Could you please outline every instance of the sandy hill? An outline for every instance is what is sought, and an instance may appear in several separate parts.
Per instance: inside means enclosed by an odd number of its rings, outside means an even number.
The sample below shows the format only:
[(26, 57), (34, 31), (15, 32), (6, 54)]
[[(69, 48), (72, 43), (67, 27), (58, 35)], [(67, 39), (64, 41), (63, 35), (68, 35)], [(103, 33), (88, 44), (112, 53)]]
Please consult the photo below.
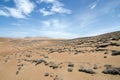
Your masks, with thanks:
[(0, 38), (0, 80), (74, 80), (120, 80), (120, 31), (116, 31), (116, 32), (109, 33), (91, 37), (79, 38), (67, 40), (63, 40), (43, 38), (25, 38), (21, 39), (5, 38)]

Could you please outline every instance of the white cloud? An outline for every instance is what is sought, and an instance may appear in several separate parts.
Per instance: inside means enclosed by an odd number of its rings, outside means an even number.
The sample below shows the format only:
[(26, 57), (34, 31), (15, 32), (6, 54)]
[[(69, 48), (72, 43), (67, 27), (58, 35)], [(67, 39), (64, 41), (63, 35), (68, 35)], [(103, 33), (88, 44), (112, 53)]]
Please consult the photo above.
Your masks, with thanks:
[(26, 18), (26, 16), (28, 16), (33, 10), (35, 6), (34, 3), (30, 2), (30, 0), (14, 0), (14, 2), (16, 6), (15, 8), (5, 7), (4, 6), (3, 10), (1, 14), (5, 14), (2, 16), (9, 16), (7, 15), (17, 18)]
[(71, 10), (67, 9), (63, 7), (65, 5), (57, 1), (56, 1), (52, 3), (54, 4), (53, 5), (51, 9), (52, 12), (64, 13), (69, 14), (71, 13)]
[(41, 3), (43, 3), (43, 2), (48, 4), (52, 4), (53, 5), (49, 7), (49, 10), (46, 9), (48, 8), (44, 8), (40, 9), (40, 12), (44, 15), (42, 16), (52, 15), (57, 13), (66, 14), (71, 14), (72, 11), (70, 9), (64, 8), (64, 4), (60, 2), (57, 0), (40, 0)]
[[(15, 6), (16, 7), (10, 7), (4, 6), (2, 10), (1, 11), (0, 15), (5, 16), (9, 16), (7, 15), (17, 18), (27, 18), (25, 17), (29, 16), (30, 13), (34, 10), (35, 6), (35, 4), (29, 0), (14, 0)], [(40, 13), (44, 14), (43, 15), (43, 16), (52, 15), (57, 13), (64, 14), (70, 14), (71, 12), (71, 10), (66, 8), (64, 8), (64, 4), (60, 2), (57, 0), (39, 0), (40, 4), (41, 3), (51, 4), (52, 6), (47, 5), (50, 7), (44, 8), (39, 9)], [(5, 0), (7, 2), (10, 0)]]
[(15, 0), (16, 6), (20, 11), (26, 15), (27, 15), (32, 12), (35, 6), (34, 5), (31, 1), (30, 3), (30, 0)]
[(52, 3), (56, 1), (57, 0), (38, 0), (41, 2)]
[(10, 8), (6, 7), (5, 9), (7, 9), (9, 13), (10, 16), (17, 18), (25, 18), (25, 15), (22, 14), (21, 11), (14, 8)]
[(0, 10), (0, 15), (8, 17), (9, 15), (10, 17), (9, 13), (2, 10)]

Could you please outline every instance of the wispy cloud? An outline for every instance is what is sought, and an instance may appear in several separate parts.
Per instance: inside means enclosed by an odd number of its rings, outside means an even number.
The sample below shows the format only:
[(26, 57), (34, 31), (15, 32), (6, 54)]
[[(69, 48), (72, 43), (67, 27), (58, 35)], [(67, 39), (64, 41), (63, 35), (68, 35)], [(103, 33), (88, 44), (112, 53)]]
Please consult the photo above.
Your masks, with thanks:
[(53, 15), (54, 13), (55, 12), (48, 11), (44, 8), (42, 8), (41, 10), (40, 8), (40, 13), (44, 14), (42, 15), (44, 16)]
[(120, 2), (119, 0), (117, 1), (111, 0), (106, 3), (102, 4), (102, 2), (105, 0), (99, 0), (99, 3), (101, 3), (101, 5), (99, 5), (99, 9), (97, 9), (96, 13), (99, 14), (104, 15), (105, 14), (109, 14), (113, 12), (118, 6), (119, 8)]
[[(71, 18), (71, 16), (69, 20), (68, 18), (68, 21), (67, 21), (69, 25), (70, 28), (73, 29), (72, 27), (74, 27), (74, 30), (78, 31), (79, 30), (84, 30), (82, 29), (87, 28), (91, 26), (92, 25), (94, 25), (98, 20), (99, 22), (99, 17), (98, 19), (99, 15), (93, 12), (90, 12), (85, 10), (85, 11), (82, 12), (84, 13), (78, 13)], [(72, 23), (71, 21), (72, 19)]]
[(30, 15), (29, 14), (33, 11), (35, 6), (34, 3), (30, 2), (30, 0), (14, 0), (14, 2), (16, 6), (15, 8), (5, 7), (4, 6), (3, 11), (2, 9), (0, 15), (7, 16), (11, 16), (17, 18), (27, 18), (25, 17)]
[(12, 26), (21, 26), (23, 24), (19, 23), (11, 23)]
[(49, 19), (45, 21), (41, 21), (43, 28), (41, 31), (41, 35), (42, 34), (45, 36), (47, 36), (55, 38), (75, 38), (79, 36), (80, 35), (67, 31), (68, 28), (70, 28), (69, 23), (69, 21), (68, 23), (64, 17), (65, 20), (55, 19), (56, 18), (53, 19)]
[(95, 1), (89, 5), (89, 8), (92, 9), (96, 8), (97, 4), (98, 4), (99, 0), (97, 0)]
[(78, 26), (80, 26), (82, 28), (89, 27), (90, 25), (95, 23), (98, 19), (96, 18), (99, 16), (92, 12), (88, 13), (85, 13), (81, 15), (76, 16), (78, 17), (78, 16), (82, 18), (78, 19), (77, 20)]
[(47, 29), (45, 28), (52, 30), (63, 30), (68, 27), (68, 23), (64, 20), (56, 19), (52, 18), (54, 19), (50, 19), (43, 21), (41, 21), (42, 24), (44, 29)]
[(57, 0), (40, 0), (40, 3), (52, 4), (53, 5), (48, 8), (44, 8), (40, 9), (40, 12), (44, 15), (42, 16), (52, 15), (57, 13), (66, 14), (71, 14), (72, 11), (70, 9), (64, 8), (64, 4), (60, 2)]
[(51, 26), (51, 22), (47, 20), (48, 21), (42, 21), (40, 22), (44, 25), (42, 26), (49, 27)]
[(97, 0), (95, 1), (89, 5), (89, 7), (90, 9), (86, 9), (79, 13), (74, 17), (73, 16), (74, 20), (73, 22), (72, 20), (72, 24), (78, 24), (76, 25), (82, 28), (87, 27), (88, 27), (97, 23), (100, 23), (100, 19), (103, 19), (103, 15), (105, 18), (106, 14), (108, 14), (112, 13), (112, 10), (113, 12), (116, 8), (117, 7), (120, 5), (120, 1), (116, 2), (118, 1), (111, 1), (107, 3), (106, 2), (103, 6), (103, 4), (98, 6), (99, 8), (95, 10), (90, 10), (93, 9), (95, 9), (98, 3), (100, 3), (105, 0)]

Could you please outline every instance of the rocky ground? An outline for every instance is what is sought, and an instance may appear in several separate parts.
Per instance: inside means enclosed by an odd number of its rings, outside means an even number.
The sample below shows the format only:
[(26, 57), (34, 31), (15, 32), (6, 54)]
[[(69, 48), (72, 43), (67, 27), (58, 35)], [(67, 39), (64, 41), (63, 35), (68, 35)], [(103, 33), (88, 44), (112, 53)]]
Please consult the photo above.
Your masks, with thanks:
[(0, 38), (0, 80), (74, 80), (120, 80), (120, 30), (116, 32), (110, 33), (92, 37), (80, 38), (73, 39), (69, 40), (65, 40), (45, 39), (20, 39), (4, 38)]

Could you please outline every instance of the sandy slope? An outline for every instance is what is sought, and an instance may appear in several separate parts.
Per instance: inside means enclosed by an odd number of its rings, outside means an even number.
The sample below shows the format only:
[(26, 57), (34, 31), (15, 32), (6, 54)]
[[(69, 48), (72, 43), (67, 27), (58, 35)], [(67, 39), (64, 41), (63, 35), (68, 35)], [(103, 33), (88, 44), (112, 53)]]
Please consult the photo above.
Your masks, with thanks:
[[(115, 33), (108, 34), (103, 36), (98, 39), (98, 35), (96, 39), (96, 37), (82, 39), (64, 40), (55, 40), (49, 39), (51, 40), (29, 39), (4, 39), (0, 39), (0, 80), (74, 80), (118, 80), (120, 79), (120, 75), (107, 74), (101, 73), (106, 69), (105, 65), (111, 65), (114, 67), (120, 68), (120, 55), (114, 55), (116, 56), (111, 55), (113, 50), (119, 51), (120, 49), (120, 40), (119, 36), (114, 36), (119, 33), (120, 35), (120, 32), (117, 32), (117, 34)], [(95, 74), (93, 74), (77, 71), (81, 68), (88, 69), (93, 69), (91, 70), (95, 72)], [(118, 39), (113, 39), (113, 36), (117, 38)], [(103, 45), (108, 45), (106, 46), (102, 47), (100, 46)], [(110, 37), (107, 37), (112, 34), (114, 34)], [(70, 67), (69, 64), (73, 64)], [(98, 67), (95, 70), (94, 67)], [(73, 71), (71, 71), (67, 70), (69, 69)], [(43, 62), (38, 62), (41, 61)], [(44, 75), (47, 74), (49, 75)]]

